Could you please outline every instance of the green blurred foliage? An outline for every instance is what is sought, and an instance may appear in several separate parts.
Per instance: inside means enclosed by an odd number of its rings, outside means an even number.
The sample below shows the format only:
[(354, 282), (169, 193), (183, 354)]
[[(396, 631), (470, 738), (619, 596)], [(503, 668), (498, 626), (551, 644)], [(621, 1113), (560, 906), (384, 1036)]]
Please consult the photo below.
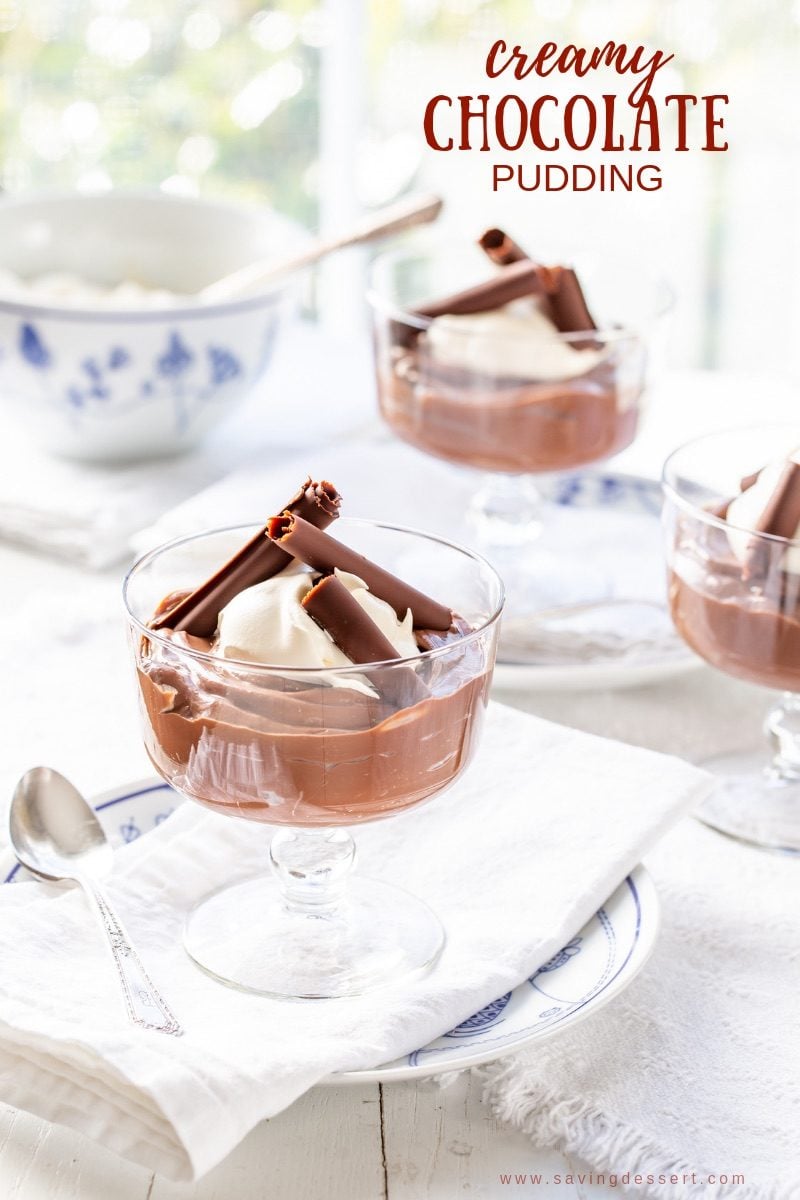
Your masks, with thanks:
[(211, 0), (206, 4), (174, 0), (0, 0), (0, 179), (6, 189), (154, 185), (266, 201), (308, 223), (316, 222), (317, 203), (314, 165), (317, 160), (321, 14), (313, 0), (286, 0), (271, 6), (252, 0)]

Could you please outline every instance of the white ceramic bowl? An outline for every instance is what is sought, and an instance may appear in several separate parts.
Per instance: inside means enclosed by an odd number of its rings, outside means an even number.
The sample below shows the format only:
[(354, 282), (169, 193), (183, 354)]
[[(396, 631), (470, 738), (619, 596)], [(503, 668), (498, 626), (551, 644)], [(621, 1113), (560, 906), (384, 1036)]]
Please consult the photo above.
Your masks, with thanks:
[[(72, 306), (0, 296), (0, 397), (15, 421), (22, 421), (47, 450), (73, 458), (110, 461), (171, 454), (191, 447), (249, 391), (265, 371), (291, 292), (286, 284), (261, 294), (217, 304), (129, 310)], [(304, 240), (300, 229), (271, 212), (150, 191), (112, 192), (93, 196), (71, 193), (0, 199), (0, 265), (26, 279), (57, 270), (109, 287), (127, 279), (188, 294), (255, 259), (287, 251)]]

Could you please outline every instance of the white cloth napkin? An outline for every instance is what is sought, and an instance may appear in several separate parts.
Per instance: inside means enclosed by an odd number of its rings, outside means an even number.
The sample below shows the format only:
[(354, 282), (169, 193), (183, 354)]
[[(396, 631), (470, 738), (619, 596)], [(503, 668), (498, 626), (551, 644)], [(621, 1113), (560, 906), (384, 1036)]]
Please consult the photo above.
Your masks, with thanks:
[[(618, 1000), (589, 1021), (536, 1048), (535, 1052), (487, 1069), (487, 1098), (497, 1116), (526, 1131), (537, 1145), (553, 1147), (582, 1159), (592, 1171), (628, 1177), (637, 1195), (667, 1200), (736, 1196), (740, 1200), (796, 1200), (800, 1195), (800, 1028), (797, 1021), (800, 992), (800, 864), (796, 857), (765, 854), (720, 836), (693, 821), (683, 821), (646, 860), (664, 905), (660, 940), (649, 966)], [(743, 1175), (744, 1183), (732, 1185), (733, 1174)]]
[(98, 570), (130, 557), (132, 535), (145, 524), (221, 476), (234, 460), (204, 448), (179, 458), (113, 465), (75, 462), (55, 458), (36, 448), (22, 432), (9, 423), (4, 428), (0, 477), (0, 538)]
[(581, 734), (493, 704), (477, 762), (448, 794), (415, 812), (359, 829), (360, 869), (422, 895), (441, 915), (449, 935), (439, 965), (426, 978), (351, 1001), (298, 1003), (272, 1001), (239, 993), (214, 983), (194, 967), (179, 945), (184, 914), (200, 897), (222, 883), (266, 868), (268, 831), (187, 805), (157, 830), (120, 851), (110, 893), (159, 986), (186, 1028), (180, 1040), (127, 1026), (112, 969), (82, 897), (76, 893), (47, 894), (34, 883), (0, 888), (0, 1080), (5, 1101), (79, 1130), (127, 1157), (174, 1178), (197, 1177), (215, 1165), (257, 1122), (278, 1112), (319, 1080), (338, 1070), (372, 1067), (420, 1047), (521, 982), (568, 940), (661, 835), (706, 790), (706, 775), (675, 759)]

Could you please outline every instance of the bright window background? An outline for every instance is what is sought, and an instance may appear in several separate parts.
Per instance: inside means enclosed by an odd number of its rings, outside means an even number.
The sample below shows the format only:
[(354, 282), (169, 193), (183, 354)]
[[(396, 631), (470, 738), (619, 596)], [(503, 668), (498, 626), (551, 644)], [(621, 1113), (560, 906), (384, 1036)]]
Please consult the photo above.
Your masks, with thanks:
[[(800, 332), (800, 141), (796, 116), (800, 108), (800, 0), (465, 0), (375, 0), (371, 5), (371, 139), (388, 163), (403, 162), (406, 172), (447, 194), (449, 219), (468, 235), (483, 223), (503, 224), (533, 251), (587, 244), (649, 264), (669, 275), (678, 294), (673, 357), (678, 363), (798, 373), (796, 342)], [(725, 132), (731, 148), (724, 154), (667, 152), (652, 160), (662, 164), (664, 183), (660, 192), (521, 193), (503, 189), (493, 197), (487, 160), (534, 161), (527, 154), (435, 153), (416, 135), (425, 99), (435, 94), (518, 93), (527, 98), (560, 88), (558, 79), (517, 83), (503, 76), (490, 82), (483, 71), (487, 49), (498, 36), (533, 50), (546, 41), (594, 46), (611, 39), (662, 48), (676, 56), (663, 71), (654, 92), (729, 93)], [(625, 95), (631, 86), (604, 72), (597, 80), (564, 78), (561, 93), (615, 91)], [(596, 163), (626, 158), (589, 152), (582, 161)], [(629, 156), (632, 163), (650, 160), (645, 153)], [(554, 162), (570, 161), (560, 152), (550, 156)]]
[[(634, 257), (671, 276), (678, 294), (673, 356), (676, 363), (783, 372), (796, 378), (800, 321), (800, 142), (796, 115), (800, 108), (800, 0), (408, 0), (206, 0), (0, 0), (0, 182), (9, 191), (58, 186), (156, 185), (187, 193), (224, 194), (271, 204), (309, 226), (330, 227), (415, 187), (435, 188), (447, 197), (447, 223), (470, 238), (487, 223), (504, 224), (535, 252), (568, 250), (575, 244), (601, 245), (610, 256)], [(594, 45), (613, 39), (662, 47), (677, 55), (660, 90), (730, 93), (725, 129), (732, 148), (725, 154), (662, 154), (664, 182), (660, 193), (491, 193), (486, 159), (511, 155), (437, 154), (424, 146), (420, 117), (431, 94), (510, 90), (503, 76), (489, 87), (482, 68), (488, 46), (499, 36), (534, 49), (546, 40)], [(356, 319), (360, 303), (361, 261), (357, 257), (323, 276), (319, 304), (342, 324)], [(607, 75), (584, 90), (609, 90)]]
[(112, 186), (158, 185), (181, 193), (227, 194), (270, 203), (311, 225), (317, 219), (320, 50), (325, 38), (323, 11), (308, 0), (286, 0), (273, 7), (246, 0), (211, 0), (206, 5), (177, 0), (0, 0), (0, 135), (2, 139), (1, 182), (9, 191), (60, 186), (91, 190)]

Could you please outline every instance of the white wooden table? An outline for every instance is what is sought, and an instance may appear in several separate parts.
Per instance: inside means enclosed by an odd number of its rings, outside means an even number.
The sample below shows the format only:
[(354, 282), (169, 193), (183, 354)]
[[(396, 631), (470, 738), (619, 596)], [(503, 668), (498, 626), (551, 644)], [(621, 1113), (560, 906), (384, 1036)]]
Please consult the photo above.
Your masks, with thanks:
[[(491, 1199), (516, 1195), (607, 1200), (621, 1191), (587, 1183), (555, 1184), (556, 1174), (577, 1176), (588, 1169), (553, 1152), (534, 1149), (523, 1135), (498, 1126), (481, 1102), (479, 1080), (464, 1074), (444, 1090), (430, 1082), (315, 1089), (274, 1120), (260, 1125), (226, 1160), (196, 1185), (175, 1185), (121, 1160), (77, 1135), (0, 1105), (0, 1197), (5, 1200), (256, 1200), (452, 1200), (461, 1194)], [(0, 627), (12, 634), (4, 649), (4, 685), (0, 698), (0, 725), (4, 743), (0, 766), (0, 797), (5, 799), (19, 774), (33, 763), (48, 761), (91, 793), (152, 773), (139, 743), (132, 685), (121, 626), (118, 571), (92, 577), (75, 568), (0, 544)], [(553, 693), (512, 697), (523, 708), (587, 730), (691, 757), (752, 739), (767, 697), (704, 669), (672, 684), (626, 692), (574, 695)], [(682, 426), (688, 436), (699, 427), (712, 427), (747, 402), (751, 388), (716, 385), (705, 408), (697, 404), (698, 386), (676, 390), (672, 408), (642, 436), (638, 460), (628, 454), (625, 469), (653, 469)], [(87, 663), (83, 681), (75, 680), (65, 705), (65, 663), (72, 674), (81, 652), (81, 627), (87, 622), (107, 631), (107, 650), (100, 661)], [(772, 392), (772, 412), (780, 414), (792, 393), (780, 388)]]
[[(620, 1192), (578, 1185), (555, 1186), (551, 1181), (581, 1168), (554, 1152), (535, 1150), (523, 1135), (499, 1127), (482, 1105), (477, 1081), (465, 1076), (443, 1092), (428, 1084), (369, 1085), (311, 1091), (283, 1114), (260, 1126), (221, 1164), (196, 1185), (175, 1185), (119, 1158), (68, 1131), (4, 1107), (0, 1111), (0, 1194), (19, 1200), (119, 1200), (385, 1200), (451, 1200), (460, 1195), (490, 1198), (520, 1194), (603, 1200)], [(542, 1174), (542, 1187), (501, 1183), (503, 1175), (531, 1177), (532, 1172)]]

